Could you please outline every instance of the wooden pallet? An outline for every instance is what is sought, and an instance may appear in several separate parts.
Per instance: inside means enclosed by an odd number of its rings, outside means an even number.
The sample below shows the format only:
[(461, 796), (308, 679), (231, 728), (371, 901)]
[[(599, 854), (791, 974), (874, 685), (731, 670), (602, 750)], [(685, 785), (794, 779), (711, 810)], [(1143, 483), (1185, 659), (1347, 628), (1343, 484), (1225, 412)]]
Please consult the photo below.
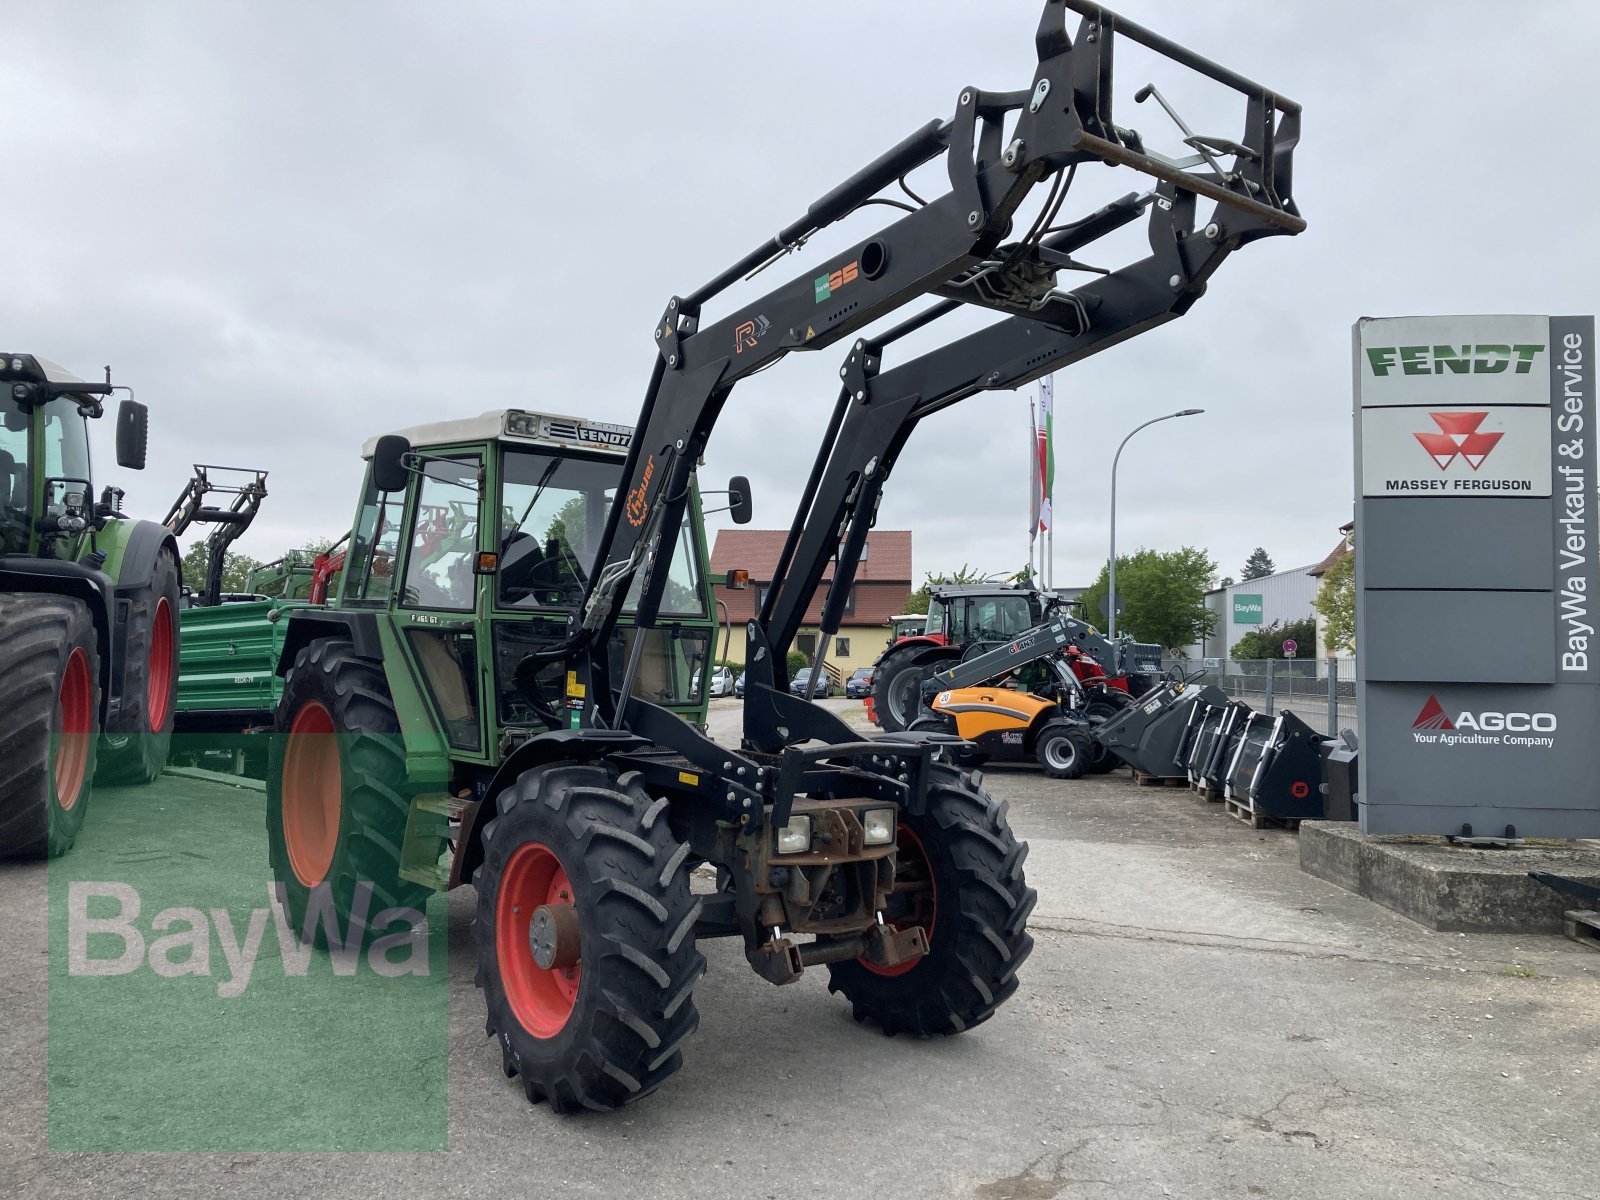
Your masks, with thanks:
[(1193, 785), (1193, 790), (1204, 799), (1209, 802), (1222, 802), (1226, 795), (1223, 789), (1211, 787), (1208, 783), (1202, 781)]
[(1187, 778), (1182, 776), (1172, 777), (1153, 775), (1134, 770), (1133, 774), (1136, 785), (1147, 787), (1181, 787), (1187, 785)]
[(1283, 819), (1255, 810), (1247, 805), (1224, 797), (1223, 802), (1227, 813), (1248, 824), (1254, 829), (1278, 827), (1293, 831), (1298, 828), (1299, 823), (1298, 819)]
[(1570, 910), (1564, 913), (1564, 933), (1568, 938), (1600, 951), (1600, 912), (1589, 910)]

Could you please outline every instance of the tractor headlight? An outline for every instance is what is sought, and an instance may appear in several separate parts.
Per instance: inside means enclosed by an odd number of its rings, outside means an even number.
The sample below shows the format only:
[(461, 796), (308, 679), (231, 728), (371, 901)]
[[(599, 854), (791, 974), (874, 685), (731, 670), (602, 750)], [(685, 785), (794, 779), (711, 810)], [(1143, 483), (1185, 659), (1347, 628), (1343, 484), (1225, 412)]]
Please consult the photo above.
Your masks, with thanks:
[(787, 824), (777, 831), (776, 845), (778, 854), (804, 853), (810, 850), (812, 822), (809, 816), (801, 815), (791, 817)]
[(896, 834), (896, 810), (892, 808), (866, 810), (862, 815), (865, 845), (884, 845), (894, 843)]

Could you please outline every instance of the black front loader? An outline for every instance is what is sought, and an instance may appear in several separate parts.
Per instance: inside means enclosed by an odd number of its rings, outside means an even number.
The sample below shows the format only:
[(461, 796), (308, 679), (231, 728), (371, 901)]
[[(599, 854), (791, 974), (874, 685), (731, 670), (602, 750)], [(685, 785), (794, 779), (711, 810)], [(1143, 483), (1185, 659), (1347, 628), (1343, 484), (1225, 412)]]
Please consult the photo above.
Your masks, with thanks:
[[(857, 736), (841, 722), (786, 693), (784, 657), (828, 561), (837, 557), (835, 580), (821, 622), (825, 640), (836, 631), (884, 482), (908, 436), (922, 418), (981, 391), (1012, 389), (1184, 314), (1231, 251), (1259, 238), (1304, 229), (1291, 194), (1291, 161), (1299, 130), (1299, 105), (1085, 0), (1047, 0), (1036, 36), (1038, 67), (1030, 87), (1010, 93), (963, 88), (951, 120), (930, 122), (809, 207), (805, 215), (693, 293), (671, 299), (654, 333), (659, 355), (591, 580), (570, 638), (538, 660), (565, 659), (574, 679), (579, 728), (624, 728), (680, 753), (709, 773), (714, 801), (735, 819), (774, 801), (772, 820), (784, 820), (788, 799), (775, 778), (631, 694), (635, 664), (628, 664), (620, 691), (610, 689), (609, 636), (634, 576), (644, 572), (639, 624), (653, 625), (667, 576), (662, 562), (687, 500), (689, 476), (735, 383), (795, 350), (820, 350), (924, 294), (944, 298), (891, 331), (855, 342), (841, 369), (843, 386), (752, 640), (745, 741), (753, 750), (790, 754), (798, 741), (853, 742)], [(1112, 120), (1112, 53), (1121, 36), (1244, 96), (1246, 112), (1239, 140), (1184, 133), (1192, 155), (1176, 159), (1146, 149), (1144, 136)], [(943, 156), (950, 187), (829, 260), (719, 320), (702, 324), (702, 306), (734, 283), (777, 260), (920, 166)], [(1051, 228), (1079, 165), (1095, 162), (1134, 168), (1158, 181), (1150, 192), (1125, 196), (1080, 220)], [(888, 371), (882, 368), (886, 347), (965, 305), (998, 310), (1007, 318)], [(1072, 254), (1146, 214), (1150, 254), (1116, 270), (1084, 267)], [(1024, 236), (1008, 242), (1019, 207), (1040, 186), (1049, 188), (1043, 212)], [(1069, 292), (1055, 288), (1057, 271), (1097, 271), (1092, 280)], [(1216, 202), (1203, 225), (1195, 217), (1201, 197)], [(1067, 33), (1068, 9), (1082, 17), (1075, 36)], [(1151, 86), (1137, 95), (1167, 103)]]

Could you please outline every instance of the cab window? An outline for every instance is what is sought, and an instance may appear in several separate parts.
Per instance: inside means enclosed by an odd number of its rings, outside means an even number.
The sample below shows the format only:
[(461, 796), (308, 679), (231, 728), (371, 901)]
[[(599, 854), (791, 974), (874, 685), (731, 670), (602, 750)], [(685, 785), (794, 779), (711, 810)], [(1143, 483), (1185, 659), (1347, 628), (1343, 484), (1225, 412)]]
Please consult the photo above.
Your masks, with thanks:
[(392, 588), (403, 510), (404, 492), (380, 493), (371, 481), (370, 471), (343, 575), (343, 601), (357, 606), (380, 607), (385, 604)]
[(423, 465), (406, 567), (402, 604), (408, 607), (470, 611), (474, 608), (474, 570), (478, 545), (480, 459), (476, 455), (457, 458), (426, 460)]

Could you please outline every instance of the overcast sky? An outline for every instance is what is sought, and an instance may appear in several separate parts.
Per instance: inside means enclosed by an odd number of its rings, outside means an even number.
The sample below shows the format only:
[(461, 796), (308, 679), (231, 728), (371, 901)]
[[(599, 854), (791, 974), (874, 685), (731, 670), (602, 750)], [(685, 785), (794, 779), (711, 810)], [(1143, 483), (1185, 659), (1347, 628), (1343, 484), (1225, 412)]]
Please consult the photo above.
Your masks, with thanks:
[[(365, 437), (410, 424), (513, 406), (633, 423), (655, 354), (651, 331), (669, 295), (688, 292), (801, 214), (809, 203), (927, 119), (950, 116), (962, 84), (1013, 90), (1031, 82), (1038, 0), (654, 3), (78, 3), (8, 4), (0, 103), (5, 243), (3, 349), (38, 353), (90, 377), (105, 363), (151, 407), (152, 456), (143, 475), (110, 471), (110, 421), (96, 432), (101, 476), (128, 487), (130, 511), (160, 519), (195, 461), (267, 468), (271, 495), (239, 549), (261, 559), (349, 526)], [(1249, 246), (1228, 261), (1188, 316), (1057, 375), (1057, 583), (1088, 583), (1105, 559), (1111, 453), (1128, 429), (1178, 407), (1207, 413), (1144, 430), (1122, 456), (1118, 548), (1202, 546), (1232, 575), (1259, 544), (1284, 568), (1320, 560), (1352, 512), (1350, 326), (1358, 316), (1450, 312), (1596, 312), (1600, 6), (1591, 2), (1242, 3), (1124, 0), (1120, 11), (1304, 104), (1295, 193), (1310, 230)], [(970, 399), (919, 429), (886, 492), (879, 527), (914, 529), (916, 570), (1014, 570), (1026, 561), (1028, 388)], [(736, 390), (707, 452), (706, 487), (736, 471), (753, 477), (757, 526), (785, 527), (836, 390), (840, 347), (789, 359)], [(1171, 124), (1130, 92), (1154, 80), (1200, 131), (1237, 137), (1240, 117), (1132, 55), (1119, 61), (1117, 120), (1171, 151)], [(869, 207), (725, 302), (732, 305), (811, 268), (895, 214)], [(1063, 216), (1145, 185), (1134, 173), (1089, 164)], [(1115, 266), (1140, 255), (1126, 240), (1083, 256)]]

